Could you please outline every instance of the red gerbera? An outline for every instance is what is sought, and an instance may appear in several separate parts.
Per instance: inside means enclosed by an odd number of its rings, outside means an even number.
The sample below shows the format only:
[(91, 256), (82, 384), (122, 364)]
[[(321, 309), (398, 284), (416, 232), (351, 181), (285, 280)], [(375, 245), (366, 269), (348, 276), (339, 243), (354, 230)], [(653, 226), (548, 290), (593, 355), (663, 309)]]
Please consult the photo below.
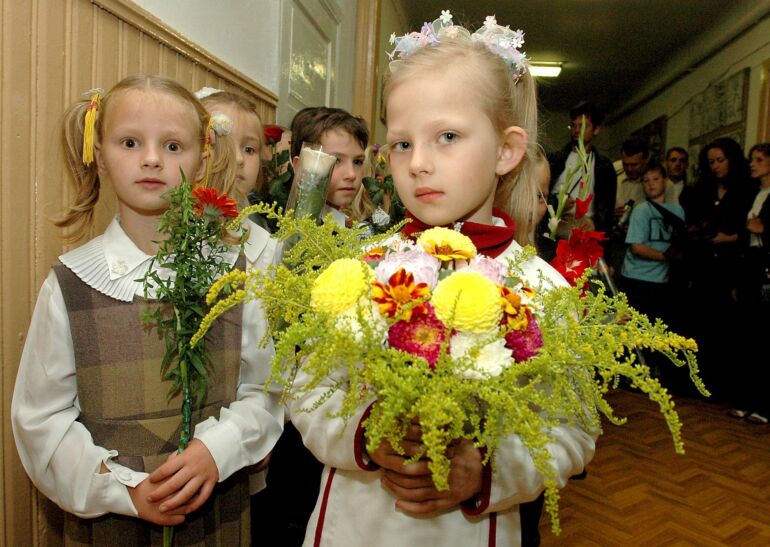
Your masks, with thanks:
[(441, 352), (441, 347), (446, 338), (446, 328), (436, 316), (431, 304), (425, 304), (425, 313), (413, 316), (410, 320), (402, 320), (393, 324), (388, 331), (388, 342), (391, 348), (398, 349), (413, 355), (422, 357), (428, 361), (430, 368), (434, 369)]
[(193, 190), (193, 197), (197, 200), (194, 206), (195, 212), (200, 216), (208, 216), (237, 217), (238, 213), (236, 201), (228, 198), (226, 194), (218, 195), (215, 189), (208, 187), (199, 186)]

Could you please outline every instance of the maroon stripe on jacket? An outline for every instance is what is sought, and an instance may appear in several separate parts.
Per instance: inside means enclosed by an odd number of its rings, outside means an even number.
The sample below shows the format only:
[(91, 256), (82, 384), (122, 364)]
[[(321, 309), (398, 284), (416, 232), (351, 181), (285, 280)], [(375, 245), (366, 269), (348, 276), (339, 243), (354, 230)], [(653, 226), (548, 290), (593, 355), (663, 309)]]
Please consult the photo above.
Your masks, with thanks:
[(331, 485), (337, 468), (331, 468), (327, 480), (323, 495), (322, 502), (316, 527), (314, 543), (314, 547), (320, 547), (323, 530), (325, 515), (327, 508), (328, 500), (330, 493)]
[(497, 513), (495, 512), (491, 512), (489, 518), (489, 534), (488, 547), (496, 547), (496, 535)]

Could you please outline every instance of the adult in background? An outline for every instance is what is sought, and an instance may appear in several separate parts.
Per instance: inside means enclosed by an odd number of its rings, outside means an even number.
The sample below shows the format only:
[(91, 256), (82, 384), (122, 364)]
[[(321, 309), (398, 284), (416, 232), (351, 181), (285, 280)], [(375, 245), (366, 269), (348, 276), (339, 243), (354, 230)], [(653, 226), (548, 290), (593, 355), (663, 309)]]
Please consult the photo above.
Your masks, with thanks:
[(702, 250), (690, 258), (695, 262), (689, 267), (694, 276), (692, 282), (695, 307), (692, 311), (704, 379), (717, 398), (726, 396), (725, 387), (731, 376), (730, 364), (736, 361), (734, 344), (724, 343), (740, 336), (744, 319), (740, 316), (735, 300), (740, 254), (739, 233), (745, 229), (747, 212), (751, 206), (752, 190), (755, 186), (750, 179), (748, 163), (739, 144), (731, 138), (721, 137), (704, 146), (699, 155), (699, 180), (692, 190), (688, 187), (679, 199), (687, 204), (686, 218), (694, 237), (693, 243)]
[[(583, 117), (585, 117), (584, 145), (588, 156), (588, 166), (590, 173), (589, 190), (594, 194), (586, 216), (592, 221), (596, 230), (608, 232), (612, 228), (616, 186), (615, 181), (615, 172), (609, 159), (598, 152), (593, 145), (593, 140), (603, 129), (604, 113), (594, 104), (584, 100), (570, 110), (570, 141), (563, 149), (549, 154), (548, 159), (551, 175), (550, 197), (552, 201), (566, 183), (570, 198), (574, 200), (578, 195), (582, 173), (577, 167), (579, 161), (577, 148)], [(567, 181), (567, 174), (574, 174)]]
[(628, 138), (621, 145), (621, 155), (623, 172), (617, 176), (617, 185), (614, 216), (616, 221), (622, 217), (626, 204), (636, 205), (645, 201), (645, 195), (642, 183), (642, 176), (649, 160), (649, 148), (647, 142), (638, 138)]
[(687, 173), (689, 165), (689, 154), (684, 148), (678, 147), (672, 147), (667, 151), (665, 165), (667, 173), (665, 198), (668, 203), (679, 203), (679, 198), (687, 182)]
[(739, 269), (740, 273), (737, 295), (739, 311), (744, 323), (744, 343), (739, 345), (745, 350), (743, 356), (735, 361), (737, 369), (733, 374), (729, 399), (733, 406), (729, 412), (731, 416), (759, 424), (767, 424), (770, 416), (770, 406), (766, 391), (766, 383), (762, 381), (766, 374), (766, 338), (770, 324), (770, 296), (765, 291), (770, 284), (767, 273), (770, 266), (770, 199), (766, 199), (770, 193), (770, 143), (760, 143), (751, 148), (749, 154), (751, 178), (759, 182), (746, 217), (746, 228), (739, 239), (741, 244), (744, 258), (743, 266)]

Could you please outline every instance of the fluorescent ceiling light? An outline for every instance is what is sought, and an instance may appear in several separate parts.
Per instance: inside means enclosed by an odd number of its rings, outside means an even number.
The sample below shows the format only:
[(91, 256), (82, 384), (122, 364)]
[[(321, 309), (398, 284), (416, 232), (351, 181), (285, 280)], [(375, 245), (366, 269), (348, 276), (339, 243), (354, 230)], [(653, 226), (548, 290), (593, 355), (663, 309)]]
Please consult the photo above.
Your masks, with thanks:
[(539, 77), (558, 77), (562, 69), (562, 62), (530, 62), (529, 66), (532, 76)]

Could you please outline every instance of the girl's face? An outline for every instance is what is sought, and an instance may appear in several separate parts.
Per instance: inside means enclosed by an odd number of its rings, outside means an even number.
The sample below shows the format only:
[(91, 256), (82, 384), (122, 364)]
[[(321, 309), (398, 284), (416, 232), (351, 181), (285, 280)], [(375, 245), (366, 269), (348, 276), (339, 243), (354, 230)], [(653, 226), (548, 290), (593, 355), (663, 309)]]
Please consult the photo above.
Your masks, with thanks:
[(193, 106), (174, 96), (154, 90), (132, 89), (118, 93), (110, 99), (102, 129), (102, 137), (96, 149), (96, 158), (100, 176), (108, 178), (112, 183), (117, 195), (118, 205), (122, 220), (139, 216), (156, 216), (162, 213), (169, 205), (162, 195), (181, 183), (180, 168), (190, 182), (198, 178), (203, 165), (199, 121)]
[(362, 185), (365, 157), (363, 148), (353, 135), (341, 129), (332, 129), (322, 134), (319, 140), (325, 152), (336, 156), (337, 160), (331, 178), (327, 194), (327, 202), (339, 209), (343, 209), (349, 206)]
[(750, 163), (751, 175), (753, 178), (762, 179), (770, 176), (770, 157), (766, 156), (763, 152), (756, 150), (751, 154)]
[(512, 169), (500, 163), (503, 148), (500, 137), (486, 113), (479, 106), (478, 98), (471, 82), (461, 82), (465, 77), (450, 69), (442, 72), (433, 71), (423, 76), (407, 78), (393, 88), (387, 101), (387, 140), (391, 171), (398, 194), (409, 211), (422, 222), (434, 226), (448, 225), (457, 221), (471, 221), (487, 224), (492, 224), (492, 209), (499, 177)]
[(236, 187), (239, 194), (244, 197), (255, 189), (260, 171), (261, 162), (260, 157), (263, 128), (256, 114), (245, 111), (232, 103), (222, 104), (213, 103), (205, 106), (210, 113), (218, 112), (228, 116), (234, 123), (230, 134), (236, 146), (236, 161), (239, 167)]
[(708, 164), (711, 171), (717, 179), (722, 179), (727, 177), (729, 173), (729, 161), (722, 150), (718, 148), (710, 148), (707, 153)]

